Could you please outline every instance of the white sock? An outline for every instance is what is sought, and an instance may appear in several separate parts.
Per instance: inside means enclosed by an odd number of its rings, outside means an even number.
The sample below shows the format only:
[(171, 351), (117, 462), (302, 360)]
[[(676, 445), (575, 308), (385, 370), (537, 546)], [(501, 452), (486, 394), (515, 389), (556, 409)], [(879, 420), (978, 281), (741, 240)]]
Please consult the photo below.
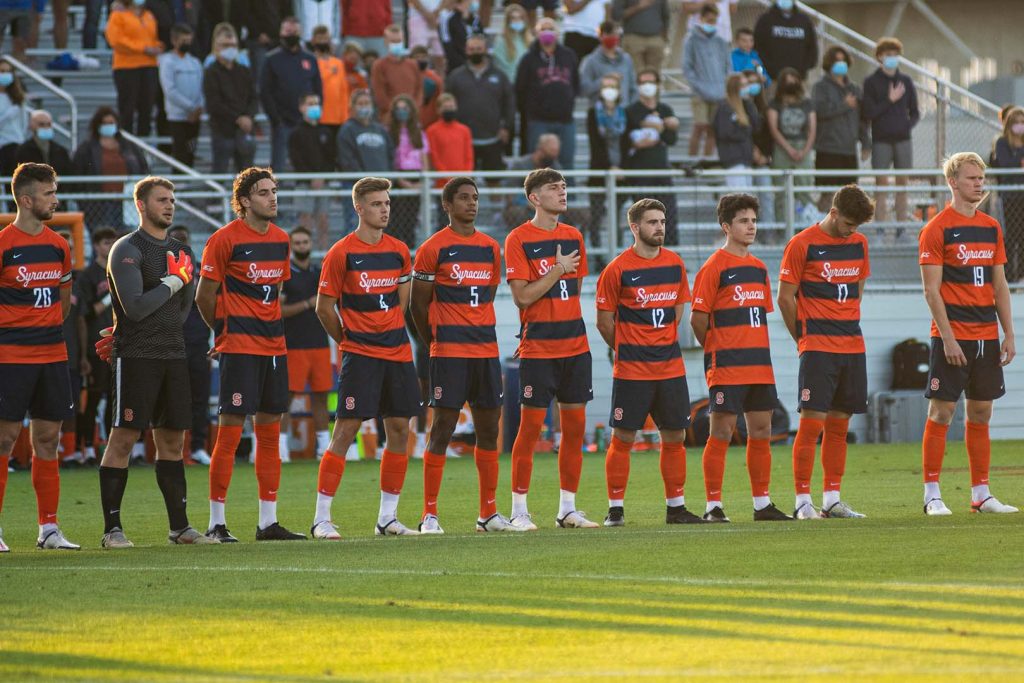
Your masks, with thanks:
[(327, 451), (329, 447), (331, 439), (331, 434), (329, 430), (321, 430), (316, 432), (317, 454), (321, 455)]
[(677, 507), (685, 505), (685, 501), (684, 496), (676, 496), (678, 497), (666, 498), (666, 505), (669, 507)]
[(380, 502), (378, 520), (378, 524), (382, 525), (397, 517), (397, 508), (399, 500), (399, 495), (395, 494), (390, 494), (382, 491), (380, 495)]
[(314, 521), (314, 525), (323, 521), (329, 521), (332, 519), (331, 510), (333, 499), (333, 497), (318, 493), (316, 501), (316, 507)]
[(706, 508), (705, 512), (707, 513), (711, 512), (712, 509), (716, 508), (722, 508), (721, 500), (708, 500), (706, 503)]
[(608, 499), (608, 507), (624, 507), (624, 499)]
[(837, 490), (829, 490), (823, 492), (822, 503), (822, 508), (827, 510), (840, 501), (840, 492)]
[(809, 504), (813, 506), (812, 500), (810, 494), (796, 494), (795, 505), (795, 509), (798, 509), (805, 504)]
[(290, 456), (289, 437), (287, 433), (281, 433), (279, 436), (279, 453), (282, 459), (282, 460)]
[(55, 523), (47, 523), (45, 524), (39, 525), (39, 538), (43, 538), (47, 534), (52, 531), (58, 529), (58, 525)]
[(521, 494), (512, 492), (512, 508), (511, 517), (516, 517), (524, 514), (528, 514), (527, 499), (527, 494)]
[(753, 496), (753, 505), (755, 510), (761, 510), (765, 508), (772, 503), (769, 496)]
[(989, 485), (985, 484), (984, 485), (974, 486), (971, 487), (972, 497), (972, 502), (979, 503), (983, 501), (991, 496)]
[(926, 482), (924, 485), (924, 502), (926, 503), (932, 499), (941, 499), (940, 487), (938, 482)]
[(560, 518), (576, 510), (575, 497), (576, 499), (576, 493), (560, 489), (560, 497), (559, 516)]
[(210, 528), (211, 528), (217, 525), (226, 525), (225, 510), (225, 503), (211, 500), (210, 503)]
[(264, 529), (278, 521), (276, 512), (277, 506), (277, 501), (267, 501), (259, 499), (259, 518), (258, 525), (260, 529)]

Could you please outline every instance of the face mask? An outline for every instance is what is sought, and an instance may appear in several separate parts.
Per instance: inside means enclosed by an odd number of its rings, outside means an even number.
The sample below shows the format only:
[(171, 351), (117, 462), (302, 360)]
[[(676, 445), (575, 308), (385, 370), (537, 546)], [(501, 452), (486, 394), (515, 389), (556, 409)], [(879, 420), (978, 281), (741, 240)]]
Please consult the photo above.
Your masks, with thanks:
[(115, 123), (106, 123), (99, 126), (99, 133), (101, 137), (107, 137), (107, 138), (115, 136), (118, 131), (118, 125)]
[(1019, 123), (1011, 125), (1011, 130), (1014, 135), (1020, 136), (1024, 135), (1024, 123)]
[(777, 5), (782, 11), (788, 12), (792, 10), (794, 5), (794, 0), (777, 0)]
[(292, 250), (292, 253), (296, 260), (301, 261), (308, 259), (311, 253), (310, 251), (304, 251)]
[(713, 24), (701, 24), (701, 29), (709, 36), (714, 34), (717, 30), (717, 25)]
[(620, 41), (619, 36), (613, 35), (611, 36), (601, 36), (601, 42), (603, 47), (608, 50), (613, 50), (618, 47)]
[(315, 122), (320, 120), (322, 113), (322, 109), (320, 105), (312, 105), (307, 107), (306, 112), (306, 117)]
[(470, 11), (473, 15), (474, 14), (478, 13), (479, 11), (480, 6), (478, 1), (474, 0), (470, 5)]
[(191, 41), (187, 42), (180, 43), (177, 49), (178, 53), (183, 55), (191, 49), (192, 45)]
[(429, 66), (429, 61), (425, 60), (419, 60), (417, 63), (421, 71), (426, 71)]
[(647, 82), (638, 86), (638, 92), (641, 97), (648, 98), (652, 98), (656, 96), (658, 91), (658, 84)]
[(446, 110), (441, 113), (443, 120), (447, 122), (451, 122), (455, 121), (457, 114), (457, 110)]
[(232, 62), (236, 61), (238, 54), (238, 49), (235, 47), (228, 47), (222, 49), (219, 54), (221, 58), (227, 61)]
[(883, 60), (883, 65), (886, 70), (892, 71), (897, 69), (899, 65), (899, 56), (895, 55), (886, 56)]
[(355, 112), (356, 118), (364, 121), (368, 121), (372, 118), (373, 112), (373, 107), (358, 107)]
[(36, 135), (39, 140), (48, 141), (54, 139), (54, 130), (51, 128), (41, 128), (36, 130)]
[(753, 83), (746, 86), (748, 93), (749, 97), (755, 97), (761, 93), (762, 87), (760, 83)]
[(405, 108), (394, 109), (393, 114), (395, 119), (400, 122), (404, 122), (408, 120), (410, 115), (410, 111)]
[(0, 87), (5, 87), (9, 86), (13, 83), (14, 79), (13, 73), (7, 72), (0, 72)]
[(509, 27), (512, 31), (517, 32), (522, 32), (525, 28), (525, 22), (516, 20), (518, 21), (513, 21), (509, 22)]
[(318, 53), (325, 54), (330, 52), (330, 43), (314, 43), (312, 46), (314, 50)]
[(740, 88), (739, 92), (740, 98), (747, 98), (751, 96), (751, 86), (747, 85)]
[(618, 88), (606, 87), (600, 90), (600, 97), (606, 102), (610, 104), (615, 102), (618, 100), (620, 92)]
[(557, 40), (557, 35), (555, 31), (547, 30), (543, 30), (538, 33), (538, 40), (542, 46), (549, 47), (555, 44)]
[(848, 74), (849, 66), (846, 62), (838, 61), (833, 64), (831, 68), (831, 73), (836, 76), (845, 76)]
[(388, 51), (391, 56), (401, 57), (405, 55), (405, 46), (401, 43), (390, 43), (388, 47)]
[(485, 54), (476, 53), (476, 54), (467, 55), (467, 58), (470, 63), (475, 65), (479, 65), (483, 63), (485, 59)]
[(280, 40), (281, 40), (282, 45), (289, 49), (293, 49), (299, 45), (300, 36), (294, 35), (290, 35), (286, 36), (281, 36)]

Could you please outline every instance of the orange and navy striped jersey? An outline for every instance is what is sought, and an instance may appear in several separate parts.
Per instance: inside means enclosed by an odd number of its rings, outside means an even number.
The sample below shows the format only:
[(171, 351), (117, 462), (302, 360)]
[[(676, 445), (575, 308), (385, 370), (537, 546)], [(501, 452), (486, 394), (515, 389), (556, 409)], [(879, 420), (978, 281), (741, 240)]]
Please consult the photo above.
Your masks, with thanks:
[(383, 233), (381, 241), (374, 245), (364, 242), (353, 232), (335, 243), (325, 256), (320, 277), (319, 293), (338, 299), (338, 306), (343, 328), (342, 353), (349, 352), (395, 362), (407, 362), (413, 359), (399, 296), (399, 287), (406, 286), (412, 276), (409, 250), (402, 241)]
[(678, 342), (677, 321), (675, 307), (690, 302), (690, 292), (684, 262), (675, 252), (662, 248), (654, 259), (644, 259), (630, 247), (610, 262), (599, 276), (596, 299), (597, 310), (615, 313), (615, 357), (612, 377), (629, 380), (660, 380), (685, 376), (685, 368)]
[(267, 356), (287, 353), (279, 296), (280, 284), (290, 278), (290, 248), (288, 234), (271, 222), (266, 233), (260, 234), (239, 218), (224, 226), (212, 234), (206, 244), (202, 259), (201, 277), (221, 283), (216, 308), (217, 327), (215, 348), (219, 352)]
[(766, 315), (773, 310), (771, 287), (767, 269), (762, 261), (752, 255), (740, 257), (719, 248), (705, 263), (698, 272), (694, 280), (692, 311), (705, 313), (710, 317), (704, 346), (704, 367), (708, 386), (759, 384), (774, 384)]
[(0, 231), (0, 364), (38, 364), (59, 362), (69, 360), (62, 329), (63, 319), (60, 291), (72, 287), (72, 271), (70, 251), (67, 242), (52, 230), (44, 226), (38, 235), (29, 235), (11, 223)]
[(431, 236), (418, 248), (413, 269), (413, 278), (434, 283), (433, 297), (428, 313), (433, 339), (430, 350), (431, 357), (497, 358), (498, 350), (495, 328), (496, 321), (493, 303), (493, 291), (501, 281), (501, 260), (500, 247), (494, 239), (477, 230), (469, 237), (462, 237), (448, 226)]
[(865, 348), (860, 323), (860, 307), (862, 283), (870, 276), (870, 270), (867, 238), (857, 232), (845, 238), (831, 237), (816, 223), (795, 235), (786, 246), (780, 272), (780, 280), (798, 286), (797, 301), (798, 353), (809, 350), (836, 353), (865, 353)]
[(556, 266), (556, 247), (561, 244), (562, 255), (579, 251), (580, 263), (575, 273), (565, 275), (539, 299), (520, 313), (521, 328), (518, 355), (523, 358), (566, 358), (589, 352), (589, 347), (579, 299), (581, 280), (587, 273), (587, 259), (583, 240), (579, 231), (570, 225), (558, 223), (553, 231), (545, 230), (528, 221), (509, 232), (505, 244), (506, 279), (533, 281), (540, 279)]
[[(961, 214), (951, 207), (947, 207), (928, 222), (919, 235), (919, 264), (942, 266), (942, 278), (940, 293), (954, 337), (959, 340), (987, 340), (998, 339), (998, 328), (992, 275), (994, 266), (1003, 265), (1007, 260), (1001, 227), (994, 218), (979, 211), (971, 219)], [(936, 325), (932, 320), (931, 337), (941, 336)]]

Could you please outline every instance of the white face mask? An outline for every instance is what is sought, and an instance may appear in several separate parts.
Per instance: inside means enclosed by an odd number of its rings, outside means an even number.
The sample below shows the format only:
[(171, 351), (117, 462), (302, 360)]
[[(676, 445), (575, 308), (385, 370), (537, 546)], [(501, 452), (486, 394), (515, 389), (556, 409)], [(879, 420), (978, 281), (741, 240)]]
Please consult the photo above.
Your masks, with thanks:
[(619, 91), (617, 88), (609, 87), (605, 87), (600, 90), (600, 95), (602, 99), (606, 102), (610, 104), (616, 102), (619, 97)]
[(638, 92), (641, 97), (652, 98), (656, 96), (658, 92), (658, 84), (648, 82), (638, 85)]

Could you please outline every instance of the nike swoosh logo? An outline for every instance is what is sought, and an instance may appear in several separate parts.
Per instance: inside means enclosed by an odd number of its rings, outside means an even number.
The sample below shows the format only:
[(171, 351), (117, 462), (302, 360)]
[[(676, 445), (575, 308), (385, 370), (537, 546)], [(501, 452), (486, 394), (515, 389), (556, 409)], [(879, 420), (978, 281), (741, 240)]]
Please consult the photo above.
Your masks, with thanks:
[(359, 265), (364, 261), (362, 260), (355, 260), (353, 261), (355, 265)]
[(119, 509), (109, 510), (109, 514), (116, 514), (120, 512), (120, 510)]
[(736, 274), (731, 274), (733, 275), (727, 275), (728, 279), (734, 279), (736, 276)]
[(252, 252), (252, 250), (244, 251), (245, 255), (250, 255)]
[(961, 233), (955, 232), (953, 234), (954, 237), (959, 237)]
[(499, 392), (499, 398), (503, 398), (504, 395), (502, 391), (500, 394)]
[(818, 253), (819, 255), (823, 255), (825, 254), (827, 250), (819, 250)]
[(21, 257), (23, 255), (20, 253), (18, 254), (16, 254), (12, 255), (12, 259), (17, 259)]
[(639, 280), (641, 276), (631, 277), (631, 281), (635, 282)]
[(456, 251), (450, 251), (448, 254), (449, 257), (453, 257), (457, 255), (458, 252)]
[(493, 504), (496, 502), (495, 499), (488, 499), (487, 503), (488, 505)]
[(625, 489), (618, 488), (620, 489), (613, 489), (612, 492), (614, 494), (620, 493)]
[(533, 253), (538, 253), (543, 249), (541, 248), (537, 248), (533, 250)]

